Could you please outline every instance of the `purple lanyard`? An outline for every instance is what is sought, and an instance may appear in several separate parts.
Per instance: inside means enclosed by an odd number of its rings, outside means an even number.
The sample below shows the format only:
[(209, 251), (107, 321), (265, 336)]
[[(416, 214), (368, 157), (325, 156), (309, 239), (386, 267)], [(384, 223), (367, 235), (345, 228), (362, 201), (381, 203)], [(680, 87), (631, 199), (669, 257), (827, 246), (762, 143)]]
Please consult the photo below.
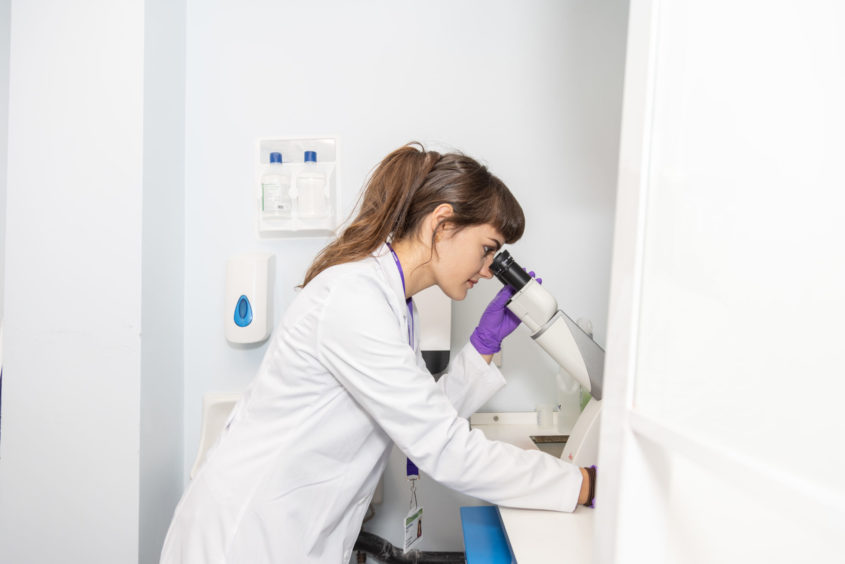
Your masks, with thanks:
[[(408, 328), (409, 344), (413, 350), (414, 346), (413, 341), (413, 304), (411, 298), (407, 298), (406, 303), (408, 307), (410, 318)], [(416, 479), (419, 475), (419, 471), (416, 465), (408, 458), (406, 460), (406, 474), (409, 479)], [(386, 243), (392, 255), (398, 269), (402, 281), (403, 291), (403, 296), (405, 292), (405, 283), (403, 270), (397, 255), (390, 244), (391, 243)]]
[[(408, 325), (409, 341), (409, 345), (413, 348), (414, 347), (413, 340), (413, 327), (414, 323), (413, 314), (413, 307), (412, 298), (406, 298), (406, 304), (409, 310), (410, 320)], [(397, 255), (390, 244), (391, 243), (386, 243), (389, 249), (397, 266), (403, 286), (403, 296), (406, 291), (403, 270)]]

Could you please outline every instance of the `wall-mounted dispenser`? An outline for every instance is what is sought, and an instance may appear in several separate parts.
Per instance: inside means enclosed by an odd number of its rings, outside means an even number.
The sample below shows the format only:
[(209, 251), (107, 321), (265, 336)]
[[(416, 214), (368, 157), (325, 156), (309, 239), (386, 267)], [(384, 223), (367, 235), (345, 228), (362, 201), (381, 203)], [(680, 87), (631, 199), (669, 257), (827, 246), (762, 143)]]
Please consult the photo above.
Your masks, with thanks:
[(340, 202), (337, 184), (337, 140), (332, 138), (264, 139), (258, 141), (258, 159), (256, 171), (258, 230), (261, 237), (293, 237), (333, 235), (340, 222)]
[(224, 315), (225, 336), (230, 342), (241, 344), (258, 343), (268, 338), (273, 328), (273, 281), (275, 270), (274, 255), (269, 253), (250, 253), (231, 258), (227, 261), (226, 268)]

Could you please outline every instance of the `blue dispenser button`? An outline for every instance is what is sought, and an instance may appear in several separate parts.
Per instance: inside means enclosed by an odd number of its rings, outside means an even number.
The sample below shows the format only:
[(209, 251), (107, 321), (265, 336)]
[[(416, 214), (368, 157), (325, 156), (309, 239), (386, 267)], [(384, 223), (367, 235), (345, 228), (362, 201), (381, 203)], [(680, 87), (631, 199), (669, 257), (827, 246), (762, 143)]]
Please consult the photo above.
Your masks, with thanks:
[(246, 327), (252, 322), (253, 316), (252, 308), (248, 298), (243, 294), (239, 299), (235, 308), (234, 319), (235, 324), (240, 327)]

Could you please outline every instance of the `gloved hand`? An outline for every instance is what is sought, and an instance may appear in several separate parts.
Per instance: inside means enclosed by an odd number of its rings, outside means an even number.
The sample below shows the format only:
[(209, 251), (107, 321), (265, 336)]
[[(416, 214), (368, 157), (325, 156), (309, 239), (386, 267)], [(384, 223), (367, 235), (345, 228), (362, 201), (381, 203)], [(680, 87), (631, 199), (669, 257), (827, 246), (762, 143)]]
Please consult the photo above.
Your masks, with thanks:
[[(470, 341), (480, 354), (493, 354), (500, 351), (502, 340), (515, 330), (522, 321), (505, 306), (515, 292), (512, 287), (505, 285), (497, 294), (487, 307), (482, 315), (479, 324), (472, 333)], [(542, 283), (542, 279), (537, 278), (538, 283)], [(528, 274), (534, 278), (533, 271)]]

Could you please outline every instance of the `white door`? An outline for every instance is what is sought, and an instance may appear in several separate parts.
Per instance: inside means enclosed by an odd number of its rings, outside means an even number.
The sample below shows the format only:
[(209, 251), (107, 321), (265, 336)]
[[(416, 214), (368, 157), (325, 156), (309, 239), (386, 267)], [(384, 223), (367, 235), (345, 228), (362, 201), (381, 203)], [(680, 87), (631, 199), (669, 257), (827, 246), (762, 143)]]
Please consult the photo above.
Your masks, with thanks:
[(599, 562), (716, 563), (845, 562), (840, 536), (845, 532), (845, 98), (845, 3), (839, 1), (631, 0), (630, 17), (598, 495), (595, 553)]

